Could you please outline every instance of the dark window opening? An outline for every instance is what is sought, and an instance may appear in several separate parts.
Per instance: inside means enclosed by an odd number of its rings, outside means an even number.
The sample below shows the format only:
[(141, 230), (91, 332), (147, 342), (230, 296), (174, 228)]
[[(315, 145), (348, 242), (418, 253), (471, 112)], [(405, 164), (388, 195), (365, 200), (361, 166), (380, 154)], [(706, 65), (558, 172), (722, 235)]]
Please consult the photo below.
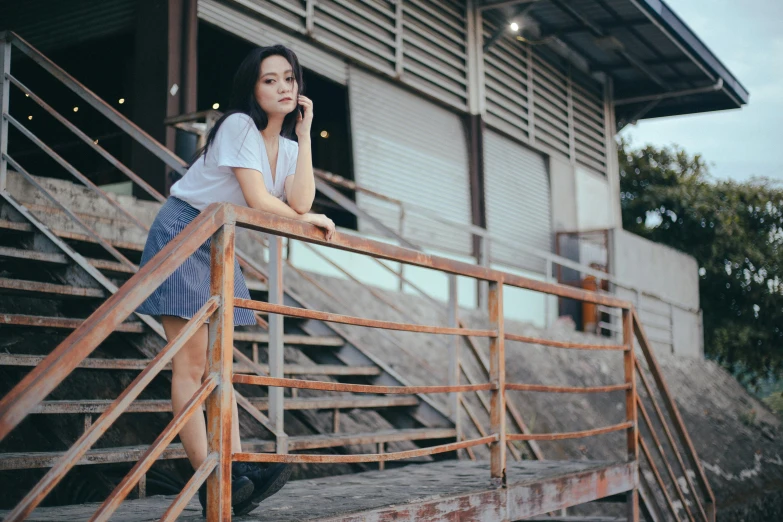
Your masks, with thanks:
[[(49, 51), (46, 56), (124, 116), (130, 115), (133, 103), (131, 87), (133, 40), (126, 35), (116, 35)], [(10, 72), (37, 96), (116, 158), (127, 165), (130, 151), (130, 137), (48, 73), (19, 52), (13, 52)], [(114, 167), (13, 84), (10, 88), (9, 113), (40, 140), (93, 182), (102, 185), (128, 181), (127, 177)], [(31, 174), (64, 179), (78, 183), (76, 179), (47, 155), (40, 147), (9, 125), (9, 155)]]

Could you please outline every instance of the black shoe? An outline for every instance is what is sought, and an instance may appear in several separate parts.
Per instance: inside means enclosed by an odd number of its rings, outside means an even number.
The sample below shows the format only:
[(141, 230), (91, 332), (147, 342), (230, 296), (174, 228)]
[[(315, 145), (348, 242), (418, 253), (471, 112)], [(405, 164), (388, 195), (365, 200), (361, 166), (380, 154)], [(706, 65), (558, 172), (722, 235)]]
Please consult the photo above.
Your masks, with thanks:
[[(236, 475), (232, 473), (232, 491), (231, 502), (236, 515), (237, 506), (245, 503), (249, 501), (253, 495), (254, 489), (252, 481), (244, 476)], [(205, 482), (199, 489), (199, 498), (202, 508), (202, 515), (206, 517), (207, 494)]]
[(235, 475), (246, 477), (251, 480), (254, 486), (254, 490), (252, 496), (246, 501), (240, 504), (235, 505), (234, 512), (237, 515), (247, 514), (256, 508), (262, 501), (276, 493), (284, 486), (290, 477), (292, 470), (291, 466), (284, 464), (273, 464), (266, 468), (261, 468), (257, 463), (235, 462), (232, 470)]

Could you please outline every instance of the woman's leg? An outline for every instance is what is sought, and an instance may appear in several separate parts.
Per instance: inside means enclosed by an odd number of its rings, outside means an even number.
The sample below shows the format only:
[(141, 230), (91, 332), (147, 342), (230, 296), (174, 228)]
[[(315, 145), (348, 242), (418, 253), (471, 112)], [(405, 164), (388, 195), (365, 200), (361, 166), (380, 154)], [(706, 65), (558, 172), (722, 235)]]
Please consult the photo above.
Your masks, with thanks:
[[(172, 383), (171, 392), (173, 413), (178, 414), (200, 386), (206, 374), (208, 338), (208, 325), (203, 325), (180, 350), (172, 360)], [(178, 433), (190, 462), (194, 469), (198, 468), (207, 457), (207, 442), (206, 425), (204, 415), (194, 414)], [(188, 320), (172, 316), (162, 316), (161, 321), (168, 339), (173, 339), (186, 324)], [(235, 397), (232, 403), (232, 452), (241, 452), (236, 402)]]

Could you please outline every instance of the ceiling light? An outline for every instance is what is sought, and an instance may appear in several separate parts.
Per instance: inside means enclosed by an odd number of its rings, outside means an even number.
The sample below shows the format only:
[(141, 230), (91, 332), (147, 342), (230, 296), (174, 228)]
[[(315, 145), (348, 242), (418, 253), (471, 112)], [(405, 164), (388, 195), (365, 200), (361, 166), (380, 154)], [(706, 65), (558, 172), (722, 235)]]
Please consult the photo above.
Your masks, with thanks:
[(328, 131), (327, 130), (323, 130), (320, 132), (320, 136), (323, 138), (328, 138), (330, 135)]
[(511, 31), (515, 32), (519, 31), (519, 24), (515, 22), (512, 22), (509, 27), (510, 27)]
[(124, 98), (120, 98), (118, 101), (119, 104), (123, 104), (125, 103), (125, 99)]
[(219, 103), (215, 102), (217, 103), (213, 103), (212, 108), (212, 109), (216, 110), (219, 109)]
[(78, 112), (79, 109), (77, 105), (76, 107), (73, 108), (73, 112)]

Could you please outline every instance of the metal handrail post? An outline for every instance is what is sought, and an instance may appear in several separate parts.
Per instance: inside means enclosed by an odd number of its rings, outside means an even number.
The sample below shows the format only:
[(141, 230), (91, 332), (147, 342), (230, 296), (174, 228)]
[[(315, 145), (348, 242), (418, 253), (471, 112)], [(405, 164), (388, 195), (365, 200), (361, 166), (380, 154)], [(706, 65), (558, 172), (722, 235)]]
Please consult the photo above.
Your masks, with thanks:
[[(282, 237), (277, 235), (268, 235), (269, 253), (268, 300), (270, 304), (284, 305), (283, 263), (283, 250)], [(270, 313), (268, 317), (269, 333), (268, 357), (269, 361), (270, 376), (280, 378), (284, 377), (284, 353), (283, 338), (284, 330), (283, 315)], [(270, 387), (268, 392), (269, 398), (269, 418), (277, 433), (276, 442), (276, 451), (279, 455), (288, 453), (287, 439), (284, 435), (284, 389), (280, 387)]]
[(503, 281), (489, 281), (489, 318), (490, 328), (497, 330), (497, 337), (490, 338), (489, 354), (490, 358), (490, 381), (497, 387), (490, 394), (490, 430), (492, 435), (497, 435), (497, 440), (490, 444), (490, 459), (491, 479), (494, 486), (506, 486), (506, 426), (505, 383), (504, 322), (503, 293)]
[[(485, 267), (489, 267), (490, 263), (490, 254), (489, 250), (490, 246), (490, 240), (488, 236), (484, 235), (479, 235), (479, 240), (478, 265)], [(478, 306), (481, 310), (489, 306), (488, 301), (488, 282), (479, 280), (477, 282)]]
[(7, 162), (5, 158), (7, 153), (8, 137), (8, 122), (5, 116), (9, 113), (10, 80), (9, 82), (6, 77), (10, 73), (11, 59), (11, 43), (3, 38), (0, 42), (0, 191), (6, 190), (7, 180)]
[(208, 454), (218, 453), (218, 464), (207, 480), (207, 522), (217, 522), (231, 519), (231, 467), (233, 450), (240, 451), (240, 448), (232, 448), (233, 350), (234, 272), (234, 263), (235, 227), (234, 223), (226, 223), (216, 231), (211, 240), (211, 295), (219, 297), (217, 310), (212, 314), (208, 327), (208, 373), (216, 378), (217, 386), (207, 399), (207, 424)]
[[(449, 355), (448, 368), (448, 384), (454, 386), (459, 385), (460, 379), (460, 357), (461, 337), (455, 335), (450, 338), (448, 351)], [(448, 326), (454, 328), (459, 326), (458, 280), (457, 275), (453, 274), (449, 274), (448, 278), (449, 284), (447, 317), (448, 315)], [(461, 434), (460, 409), (460, 392), (451, 392), (449, 399), (449, 410), (452, 415), (458, 438)]]
[[(623, 309), (622, 313), (623, 329), (622, 327), (623, 342), (628, 348), (624, 353), (624, 361), (625, 383), (630, 384), (630, 388), (626, 391), (626, 420), (632, 423), (632, 427), (627, 430), (627, 460), (637, 463), (637, 478), (639, 471), (639, 438), (636, 397), (637, 393), (636, 387), (635, 358), (633, 320), (631, 310)], [(627, 518), (629, 522), (639, 522), (639, 500), (638, 477), (633, 490), (627, 493)]]

